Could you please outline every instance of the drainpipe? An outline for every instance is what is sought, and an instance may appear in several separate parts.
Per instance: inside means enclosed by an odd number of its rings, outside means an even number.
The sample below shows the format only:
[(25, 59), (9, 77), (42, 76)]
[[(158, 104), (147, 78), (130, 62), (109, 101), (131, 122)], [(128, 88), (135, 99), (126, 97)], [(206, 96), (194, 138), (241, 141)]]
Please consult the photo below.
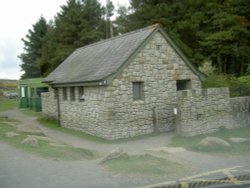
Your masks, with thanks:
[(61, 125), (61, 118), (60, 103), (60, 97), (58, 88), (53, 88), (56, 90), (56, 94), (57, 106), (57, 110), (58, 114), (56, 115), (58, 115), (57, 120), (58, 124)]

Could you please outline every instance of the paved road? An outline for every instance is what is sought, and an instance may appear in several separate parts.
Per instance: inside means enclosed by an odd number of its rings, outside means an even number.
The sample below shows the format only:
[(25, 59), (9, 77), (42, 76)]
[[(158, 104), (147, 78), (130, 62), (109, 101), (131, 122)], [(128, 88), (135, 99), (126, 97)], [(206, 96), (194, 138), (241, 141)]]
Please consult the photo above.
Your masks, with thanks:
[(116, 174), (112, 174), (105, 169), (101, 166), (97, 165), (96, 161), (77, 161), (73, 162), (65, 161), (55, 161), (38, 157), (15, 149), (6, 144), (0, 142), (0, 188), (116, 188), (120, 187), (124, 188), (128, 188), (155, 183), (160, 180), (140, 177), (128, 177)]

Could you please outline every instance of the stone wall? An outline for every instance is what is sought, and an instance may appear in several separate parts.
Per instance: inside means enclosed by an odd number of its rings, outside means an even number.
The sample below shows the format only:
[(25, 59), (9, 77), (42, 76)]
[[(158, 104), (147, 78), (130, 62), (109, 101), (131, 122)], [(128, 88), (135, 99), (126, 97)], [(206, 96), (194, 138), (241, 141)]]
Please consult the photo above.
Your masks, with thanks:
[(57, 109), (58, 111), (57, 105), (57, 101), (56, 101), (54, 89), (53, 90), (50, 86), (49, 88), (49, 92), (45, 92), (41, 93), (41, 101), (42, 109), (42, 113), (48, 117), (53, 119), (57, 119), (58, 117)]
[[(247, 119), (249, 111), (249, 105), (250, 97), (236, 98), (230, 98), (228, 88), (211, 88), (207, 89), (178, 91), (178, 113), (176, 117), (176, 125), (177, 131), (180, 135), (189, 136), (210, 133), (216, 131), (221, 127), (229, 128), (230, 129), (240, 127), (246, 124), (245, 120), (243, 120), (243, 116)], [(245, 110), (241, 109), (243, 105)], [(243, 104), (246, 103), (246, 105)]]
[[(176, 85), (176, 80), (191, 80), (191, 88), (200, 88), (200, 82), (198, 78), (186, 65), (183, 61), (168, 43), (163, 38), (159, 32), (147, 44), (130, 64), (124, 69), (122, 73), (115, 78), (109, 88), (115, 92), (107, 94), (111, 96), (109, 100), (111, 105), (109, 106), (110, 124), (114, 129), (118, 129), (120, 133), (119, 137), (123, 137), (134, 136), (142, 134), (150, 133), (154, 131), (170, 131), (174, 129), (174, 123), (173, 108), (176, 107), (177, 99), (176, 94), (177, 90)], [(133, 82), (143, 82), (144, 100), (133, 100), (132, 85)], [(155, 48), (160, 45), (160, 50)]]
[[(174, 129), (174, 120), (173, 109), (177, 104), (177, 93), (176, 80), (190, 80), (192, 89), (200, 88), (201, 84), (199, 79), (187, 66), (184, 62), (166, 41), (160, 33), (156, 33), (141, 50), (137, 56), (123, 69), (121, 73), (116, 76), (110, 85), (106, 86), (84, 87), (84, 93), (85, 101), (78, 101), (79, 96), (77, 91), (78, 87), (75, 87), (76, 91), (76, 100), (72, 102), (69, 98), (70, 92), (68, 87), (67, 90), (68, 100), (63, 100), (63, 89), (59, 88), (60, 113), (61, 117), (60, 121), (62, 126), (78, 130), (108, 139), (114, 139), (130, 137), (150, 133), (154, 131), (169, 131)], [(132, 83), (135, 82), (143, 82), (143, 99), (134, 101)], [(48, 108), (52, 104), (45, 104), (43, 108)], [(44, 112), (54, 111), (53, 110), (44, 109)], [(48, 101), (43, 102), (48, 103)]]
[(250, 98), (249, 96), (247, 97), (238, 97), (230, 98), (230, 105), (232, 109), (233, 119), (237, 122), (242, 125), (249, 125), (250, 121)]

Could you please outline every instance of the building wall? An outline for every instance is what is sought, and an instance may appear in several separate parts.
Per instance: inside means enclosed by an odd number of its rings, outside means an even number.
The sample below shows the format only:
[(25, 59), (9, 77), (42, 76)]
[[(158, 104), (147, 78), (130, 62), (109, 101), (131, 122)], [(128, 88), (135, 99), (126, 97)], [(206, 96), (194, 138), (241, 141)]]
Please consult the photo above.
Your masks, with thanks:
[(234, 121), (238, 122), (238, 124), (243, 125), (249, 125), (250, 121), (250, 98), (249, 96), (247, 97), (238, 97), (230, 98), (230, 105), (232, 109), (232, 112)]
[(55, 96), (55, 92), (53, 88), (49, 87), (48, 92), (45, 92), (41, 93), (41, 101), (42, 109), (42, 113), (48, 117), (53, 119), (57, 119), (58, 118), (58, 114), (57, 110), (58, 110), (56, 97)]
[(249, 107), (250, 97), (243, 97), (229, 98), (229, 89), (227, 88), (208, 88), (210, 89), (182, 91), (178, 91), (178, 113), (176, 117), (176, 122), (177, 132), (181, 135), (186, 136), (190, 136), (209, 133), (217, 131), (220, 127), (224, 127), (230, 129), (241, 127), (245, 125), (250, 121), (248, 120), (249, 114)]
[[(163, 38), (159, 32), (146, 45), (137, 56), (113, 81), (109, 89), (111, 92), (107, 92), (106, 96), (110, 96), (109, 101), (109, 114), (110, 122), (109, 126), (114, 130), (113, 138), (122, 137), (126, 137), (139, 135), (153, 132), (154, 131), (169, 131), (174, 129), (174, 120), (173, 109), (177, 104), (177, 95), (176, 80), (191, 80), (191, 88), (200, 88), (200, 82), (198, 78), (186, 65), (183, 61), (172, 48)], [(132, 83), (134, 82), (143, 82), (144, 98), (143, 100), (133, 100)], [(161, 46), (158, 51), (157, 46)]]
[[(174, 129), (174, 117), (173, 110), (177, 105), (177, 95), (176, 80), (191, 80), (191, 88), (194, 89), (200, 88), (201, 84), (197, 76), (188, 68), (184, 62), (164, 39), (160, 33), (156, 33), (152, 38), (142, 49), (139, 53), (121, 73), (117, 75), (109, 86), (87, 87), (84, 88), (85, 101), (79, 101), (78, 93), (76, 90), (76, 101), (69, 101), (70, 92), (67, 88), (68, 95), (68, 99), (63, 101), (63, 89), (59, 88), (61, 121), (61, 125), (65, 127), (71, 128), (109, 139), (115, 139), (135, 136), (150, 133), (154, 131), (169, 131)], [(144, 96), (142, 100), (133, 100), (132, 82), (143, 82), (143, 90)], [(43, 108), (49, 108), (50, 104), (43, 104)], [(53, 111), (53, 109), (45, 109), (44, 112), (48, 112)], [(49, 103), (50, 97), (46, 102), (46, 98), (43, 103)]]

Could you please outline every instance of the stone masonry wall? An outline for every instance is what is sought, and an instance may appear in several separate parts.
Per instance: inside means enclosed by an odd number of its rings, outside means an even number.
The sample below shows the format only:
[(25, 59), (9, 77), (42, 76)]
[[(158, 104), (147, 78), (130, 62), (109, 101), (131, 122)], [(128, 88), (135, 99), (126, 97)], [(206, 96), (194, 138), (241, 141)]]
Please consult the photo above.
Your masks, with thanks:
[(235, 121), (242, 125), (249, 125), (250, 121), (250, 98), (249, 96), (247, 97), (238, 97), (230, 98), (230, 104), (232, 109), (233, 117), (234, 121)]
[[(68, 87), (68, 99), (64, 101), (62, 97), (63, 93), (62, 88), (59, 88), (61, 121), (62, 126), (70, 128), (108, 139), (114, 139), (130, 137), (150, 133), (154, 131), (168, 131), (174, 129), (174, 118), (173, 109), (177, 104), (177, 95), (176, 80), (190, 80), (192, 89), (200, 88), (201, 84), (199, 79), (187, 66), (184, 62), (166, 41), (160, 33), (156, 33), (128, 66), (124, 68), (122, 72), (115, 78), (109, 86), (84, 87), (84, 91), (85, 101), (78, 101), (78, 87), (75, 87), (76, 91), (76, 100), (72, 102), (69, 98), (70, 92)], [(142, 82), (144, 96), (142, 100), (133, 100), (132, 82)], [(49, 105), (44, 105), (44, 108), (48, 108)], [(44, 112), (50, 111), (47, 109)]]
[(79, 87), (75, 87), (76, 99), (72, 102), (69, 97), (70, 95), (70, 90), (71, 89), (67, 88), (67, 93), (68, 99), (63, 101), (62, 94), (62, 88), (59, 89), (60, 98), (61, 120), (61, 126), (85, 132), (89, 134), (94, 135), (108, 139), (110, 139), (110, 133), (108, 128), (109, 124), (106, 112), (106, 102), (104, 94), (105, 87), (101, 86), (99, 87), (84, 87), (84, 101), (81, 101), (78, 92)]
[(54, 88), (53, 90), (50, 86), (49, 88), (49, 92), (45, 92), (41, 93), (41, 99), (42, 109), (42, 113), (48, 117), (53, 119), (57, 119), (58, 115), (57, 110), (57, 102), (55, 97)]
[(244, 126), (242, 123), (242, 112), (239, 111), (239, 107), (247, 100), (249, 105), (250, 98), (235, 98), (231, 99), (229, 96), (229, 92), (228, 88), (211, 88), (207, 89), (199, 90), (194, 90), (178, 91), (178, 113), (176, 117), (176, 123), (177, 133), (186, 136), (190, 136), (209, 133), (217, 131), (221, 127), (225, 127), (230, 129), (239, 127)]
[[(198, 78), (187, 66), (168, 43), (163, 38), (159, 32), (147, 44), (130, 64), (123, 71), (123, 72), (114, 79), (112, 85), (108, 87), (112, 92), (106, 95), (110, 95), (109, 102), (109, 111), (110, 125), (111, 129), (116, 129), (119, 137), (126, 137), (149, 133), (156, 131), (170, 131), (174, 129), (174, 120), (173, 109), (177, 104), (177, 96), (176, 80), (191, 80), (191, 88), (200, 88), (200, 82)], [(135, 82), (143, 82), (144, 97), (143, 100), (133, 100), (132, 83)], [(155, 123), (153, 119), (157, 119), (157, 123)], [(160, 49), (156, 48), (160, 45)]]

